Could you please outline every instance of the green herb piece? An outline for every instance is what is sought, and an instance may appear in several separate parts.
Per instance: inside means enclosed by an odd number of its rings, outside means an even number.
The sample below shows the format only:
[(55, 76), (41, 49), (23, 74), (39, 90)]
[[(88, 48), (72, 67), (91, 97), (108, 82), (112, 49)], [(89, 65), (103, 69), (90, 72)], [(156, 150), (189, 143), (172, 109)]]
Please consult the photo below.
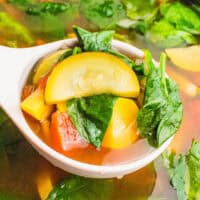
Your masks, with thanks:
[(154, 22), (157, 17), (158, 12), (158, 8), (156, 6), (155, 1), (149, 0), (142, 1), (140, 0), (123, 0), (124, 5), (126, 6), (127, 14), (128, 18), (132, 20), (132, 23), (130, 23), (130, 28), (132, 28), (136, 31), (142, 34), (145, 34), (148, 29), (153, 22)]
[(96, 26), (101, 29), (107, 29), (114, 28), (119, 20), (125, 18), (125, 9), (123, 5), (120, 0), (92, 0), (94, 1), (88, 0), (81, 0), (80, 5), (80, 9), (81, 15), (83, 15), (89, 21)]
[(178, 129), (182, 120), (182, 115), (183, 109), (182, 104), (179, 97), (179, 93), (177, 84), (170, 78), (166, 77), (165, 70), (165, 62), (166, 58), (165, 54), (161, 54), (160, 62), (160, 66), (158, 68), (153, 64), (151, 56), (149, 52), (146, 52), (146, 63), (149, 68), (149, 73), (147, 77), (144, 96), (144, 105), (140, 110), (137, 117), (137, 123), (141, 136), (148, 139), (150, 144), (157, 147), (161, 145), (174, 134)]
[(114, 31), (106, 31), (96, 32), (92, 33), (86, 30), (79, 27), (74, 27), (74, 30), (78, 38), (81, 45), (82, 50), (87, 51), (105, 51), (111, 48), (111, 41), (113, 37), (114, 33)]
[(200, 169), (200, 142), (194, 141), (193, 140), (192, 146), (187, 157), (188, 169), (189, 167), (190, 181), (189, 198), (187, 199), (191, 200), (196, 199), (200, 199)]
[(200, 142), (196, 141), (193, 141), (192, 145), (187, 155), (176, 155), (175, 153), (171, 153), (167, 152), (163, 154), (163, 158), (166, 166), (168, 168), (170, 179), (171, 177), (171, 182), (172, 186), (176, 189), (178, 198), (180, 200), (195, 200), (200, 199), (200, 186), (199, 188), (200, 182)]
[(200, 18), (193, 10), (188, 7), (187, 7), (179, 2), (175, 2), (173, 3), (161, 4), (161, 13), (165, 19), (166, 20), (170, 23), (174, 25), (177, 30), (182, 30), (192, 34), (200, 34)]
[(155, 22), (147, 32), (146, 35), (146, 39), (150, 41), (154, 44), (158, 46), (163, 48), (168, 47), (178, 47), (187, 45), (192, 44), (196, 44), (197, 42), (196, 38), (191, 34), (185, 31), (175, 29), (175, 27), (167, 21), (163, 19), (161, 21)]
[(73, 175), (68, 177), (52, 190), (46, 200), (59, 200), (57, 199), (68, 200), (72, 199), (75, 200), (92, 200), (96, 199), (101, 200), (108, 200), (112, 198), (113, 185), (113, 181), (112, 180), (100, 179), (91, 179)]
[(67, 101), (67, 111), (71, 118), (79, 134), (87, 141), (97, 147), (100, 147), (106, 130), (110, 121), (114, 104), (116, 97), (110, 95), (104, 94), (100, 94), (102, 95), (99, 95), (88, 97), (74, 99)]
[(27, 28), (22, 25), (16, 21), (10, 16), (6, 13), (2, 12), (0, 12), (0, 36), (7, 39), (7, 40), (15, 38), (17, 41), (22, 42), (28, 45), (32, 45), (34, 44), (34, 40), (31, 35)]

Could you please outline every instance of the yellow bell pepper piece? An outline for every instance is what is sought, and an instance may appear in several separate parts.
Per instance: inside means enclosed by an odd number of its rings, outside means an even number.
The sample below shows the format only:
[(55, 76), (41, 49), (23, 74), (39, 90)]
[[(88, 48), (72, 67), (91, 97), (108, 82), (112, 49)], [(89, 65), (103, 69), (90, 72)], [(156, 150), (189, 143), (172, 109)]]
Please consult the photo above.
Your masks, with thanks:
[(41, 200), (46, 200), (46, 199), (53, 188), (54, 186), (52, 185), (54, 185), (51, 172), (49, 171), (43, 171), (39, 173), (36, 179), (36, 183), (38, 192), (39, 195)]
[(33, 93), (24, 100), (22, 101), (21, 106), (22, 110), (24, 111), (36, 119), (40, 121), (41, 121), (48, 117), (52, 111), (53, 107), (52, 105), (47, 105), (45, 104), (44, 95), (44, 90), (40, 89), (36, 89)]
[(138, 137), (137, 132), (136, 120), (137, 116), (138, 108), (134, 101), (130, 99), (122, 98), (118, 98), (115, 103), (111, 120), (107, 129), (103, 140), (102, 145), (104, 147), (116, 149), (124, 148), (136, 141)]

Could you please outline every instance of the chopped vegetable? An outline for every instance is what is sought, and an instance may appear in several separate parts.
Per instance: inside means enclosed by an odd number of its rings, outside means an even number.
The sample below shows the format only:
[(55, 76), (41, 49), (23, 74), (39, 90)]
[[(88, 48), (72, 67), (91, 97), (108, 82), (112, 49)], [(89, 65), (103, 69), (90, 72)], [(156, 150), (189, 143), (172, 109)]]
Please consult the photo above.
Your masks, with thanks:
[(73, 148), (83, 148), (87, 146), (87, 143), (80, 137), (71, 120), (68, 114), (57, 111), (58, 112), (53, 113), (51, 119), (51, 124), (52, 144), (53, 148), (60, 152), (64, 152)]
[(54, 187), (54, 183), (52, 178), (51, 175), (52, 175), (50, 171), (48, 170), (49, 171), (44, 171), (40, 172), (36, 178), (36, 183), (38, 192), (41, 200), (46, 200), (46, 199), (53, 188)]
[(0, 12), (0, 36), (4, 37), (8, 40), (12, 39), (12, 41), (15, 37), (15, 40), (23, 43), (27, 45), (32, 45), (34, 44), (34, 40), (27, 28), (22, 25), (16, 21), (10, 16), (6, 13), (2, 12)]
[(58, 61), (61, 55), (63, 55), (63, 53), (67, 51), (67, 52), (71, 50), (60, 50), (58, 51), (57, 51), (46, 56), (39, 61), (34, 69), (33, 83), (36, 84), (39, 80), (41, 78), (47, 75), (52, 69)]
[(146, 35), (146, 39), (150, 41), (158, 46), (163, 48), (168, 47), (168, 48), (172, 47), (183, 46), (191, 44), (196, 44), (197, 42), (196, 38), (191, 34), (185, 31), (175, 29), (175, 27), (167, 21), (163, 19), (162, 20), (155, 22), (147, 32)]
[(147, 40), (152, 42), (153, 44), (162, 48), (171, 47), (179, 47), (183, 46), (197, 43), (197, 39), (195, 35), (200, 35), (200, 18), (191, 8), (187, 7), (179, 2), (170, 2), (169, 4), (167, 0), (159, 4), (161, 5), (156, 5), (156, 1), (148, 0), (144, 2), (137, 0), (123, 0), (124, 3), (127, 9), (127, 13), (128, 19), (122, 20), (118, 23), (120, 27), (132, 29), (138, 33), (144, 35)]
[(172, 186), (176, 189), (178, 197), (179, 200), (195, 200), (200, 199), (200, 170), (199, 172), (200, 166), (200, 142), (196, 141), (193, 141), (192, 145), (187, 155), (176, 155), (173, 153), (166, 153), (164, 154), (164, 158), (165, 164), (168, 168)]
[(94, 1), (88, 0), (81, 0), (80, 3), (80, 11), (81, 15), (82, 15), (95, 26), (101, 29), (107, 29), (114, 28), (119, 20), (125, 18), (125, 9), (123, 5), (120, 0), (92, 0)]
[[(144, 34), (146, 33), (148, 29), (157, 17), (158, 9), (156, 6), (155, 1), (147, 0), (143, 1), (139, 0), (123, 0), (124, 5), (126, 6), (127, 14), (128, 18), (131, 20), (129, 25), (128, 28), (132, 28), (138, 32), (142, 34)], [(123, 27), (123, 21), (118, 23), (120, 24), (119, 25)]]
[(86, 30), (79, 27), (74, 27), (74, 30), (79, 40), (80, 44), (82, 48), (82, 50), (87, 51), (105, 51), (111, 48), (111, 41), (113, 37), (114, 33), (114, 31), (104, 31), (91, 33)]
[(41, 89), (36, 89), (33, 93), (24, 100), (22, 101), (21, 106), (22, 110), (26, 112), (30, 115), (36, 119), (41, 121), (48, 117), (52, 111), (53, 107), (52, 105), (46, 105), (44, 99), (44, 91)]
[(51, 144), (51, 136), (50, 125), (50, 121), (47, 119), (44, 120), (40, 122), (41, 124), (42, 135), (42, 139), (49, 145)]
[(101, 95), (69, 100), (67, 103), (67, 111), (71, 118), (73, 122), (73, 123), (81, 137), (82, 137), (88, 142), (92, 144), (97, 147), (100, 147), (106, 130), (112, 117), (113, 107), (116, 97), (110, 96), (112, 95), (101, 94)]
[(120, 98), (118, 98), (115, 102), (113, 109), (112, 117), (109, 123), (109, 125), (105, 133), (105, 135), (103, 139), (102, 146), (105, 147), (116, 149), (124, 148), (136, 141), (138, 137), (137, 132), (136, 120), (138, 111), (138, 108), (134, 101), (130, 99)]
[(175, 3), (171, 3), (161, 4), (161, 13), (165, 19), (167, 21), (175, 26), (177, 30), (182, 30), (192, 34), (196, 34), (199, 35), (200, 33), (200, 18), (193, 10), (188, 7), (187, 7), (179, 2), (173, 2)]
[(153, 64), (151, 56), (147, 51), (146, 54), (146, 62), (150, 70), (149, 74), (147, 76), (144, 98), (144, 105), (139, 111), (137, 119), (137, 123), (141, 136), (142, 136), (148, 139), (149, 143), (155, 146), (160, 146), (175, 133), (178, 129), (182, 120), (183, 107), (179, 97), (179, 94), (177, 84), (170, 78), (166, 77), (165, 70), (165, 59), (166, 59), (164, 54), (161, 55), (160, 61), (160, 65), (161, 66), (157, 67)]
[(139, 83), (136, 75), (126, 63), (122, 61), (118, 58), (112, 55), (106, 53), (100, 52), (85, 52), (70, 57), (66, 59), (55, 67), (48, 79), (45, 91), (45, 99), (47, 103), (55, 103), (69, 99), (79, 97), (87, 96), (104, 93), (108, 93), (121, 96), (128, 97), (137, 97), (139, 93)]
[(107, 179), (91, 179), (83, 177), (73, 175), (69, 177), (68, 177), (52, 190), (47, 199), (48, 200), (56, 200), (61, 199), (65, 200), (69, 199), (78, 200), (92, 200), (96, 199), (101, 200), (110, 200), (112, 197), (113, 186), (113, 182), (111, 179), (105, 180)]
[(197, 46), (193, 46), (184, 48), (180, 48), (166, 49), (166, 52), (168, 56), (175, 65), (180, 68), (190, 71), (196, 72), (200, 72), (200, 45), (195, 45)]

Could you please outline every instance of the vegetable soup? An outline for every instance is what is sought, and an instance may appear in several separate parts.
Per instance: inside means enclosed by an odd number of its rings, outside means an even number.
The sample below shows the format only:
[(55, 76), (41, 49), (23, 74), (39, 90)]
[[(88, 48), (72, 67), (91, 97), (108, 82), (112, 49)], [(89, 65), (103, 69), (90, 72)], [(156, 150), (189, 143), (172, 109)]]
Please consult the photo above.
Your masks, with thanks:
[[(52, 99), (52, 94), (48, 94), (50, 104), (45, 104), (46, 116), (42, 113), (23, 113), (28, 123), (35, 133), (44, 141), (53, 148), (71, 158), (88, 163), (107, 165), (122, 163), (132, 160), (145, 153), (147, 148), (155, 148), (168, 138), (160, 137), (163, 130), (167, 130), (169, 138), (172, 133), (177, 132), (168, 150), (161, 156), (149, 165), (138, 171), (118, 179), (109, 179), (97, 180), (71, 175), (53, 166), (38, 154), (26, 141), (2, 110), (0, 110), (0, 199), (23, 200), (56, 200), (68, 198), (72, 199), (103, 200), (127, 200), (131, 199), (138, 200), (181, 200), (185, 199), (194, 200), (200, 199), (200, 178), (199, 173), (200, 163), (199, 146), (200, 134), (200, 100), (199, 96), (200, 74), (199, 50), (200, 20), (200, 7), (198, 1), (194, 0), (169, 1), (111, 0), (51, 0), (47, 1), (37, 0), (0, 0), (0, 44), (12, 47), (26, 47), (43, 44), (52, 41), (74, 37), (73, 24), (79, 30), (79, 26), (84, 28), (82, 33), (91, 34), (95, 32), (105, 31), (108, 38), (112, 31), (112, 37), (134, 45), (139, 48), (149, 50), (154, 58), (158, 61), (161, 55), (161, 66), (153, 70), (167, 86), (167, 97), (161, 94), (158, 86), (153, 92), (160, 114), (159, 119), (150, 124), (155, 126), (145, 126), (148, 120), (138, 120), (146, 118), (146, 108), (153, 103), (152, 94), (151, 87), (146, 88), (148, 82), (154, 80), (154, 75), (150, 73), (148, 65), (152, 65), (150, 52), (145, 51), (145, 59), (139, 60), (130, 59), (127, 55), (114, 51), (101, 41), (106, 56), (113, 56), (118, 59), (131, 69), (136, 75), (141, 95), (137, 96), (137, 89), (129, 96), (113, 92), (97, 93), (93, 91), (92, 95), (74, 96), (68, 100), (65, 95), (65, 102)], [(61, 75), (57, 74), (51, 77), (54, 68), (64, 65), (68, 58), (88, 53), (88, 48), (95, 48), (96, 46), (84, 44), (83, 39), (82, 44), (70, 49), (63, 48), (44, 57), (36, 64), (22, 94), (22, 102), (33, 94), (39, 102), (43, 98), (48, 78), (55, 79)], [(133, 128), (131, 132), (131, 139), (124, 139), (121, 143), (116, 142), (112, 136), (112, 131), (107, 129), (114, 120), (114, 113), (127, 116), (127, 124), (134, 118), (137, 122), (137, 131)], [(65, 123), (70, 127), (70, 138), (73, 142), (64, 146), (71, 147), (64, 151), (59, 147), (63, 147), (62, 141), (53, 144), (50, 135), (51, 129), (60, 130), (57, 125), (64, 119)], [(91, 132), (85, 135), (79, 130), (86, 125), (77, 126), (75, 113), (85, 117), (90, 122), (101, 122), (99, 137), (86, 139)], [(102, 116), (88, 110), (88, 102), (96, 104), (96, 99), (101, 99), (101, 102), (106, 101), (106, 111)], [(168, 57), (166, 65), (166, 72), (179, 85), (180, 100), (169, 86), (175, 82), (167, 80), (163, 75), (165, 57), (162, 52), (165, 52)], [(163, 123), (168, 129), (162, 129), (161, 119), (165, 118), (161, 113), (167, 116), (168, 110), (173, 123), (171, 124)], [(121, 107), (129, 107), (133, 112), (137, 112), (137, 118), (133, 115), (128, 116)], [(183, 117), (179, 130), (177, 125), (179, 121), (176, 114), (180, 117), (181, 101), (183, 106)], [(94, 71), (85, 77), (88, 81), (94, 76)], [(161, 101), (166, 105), (171, 105), (166, 110), (166, 106), (159, 106)], [(80, 85), (89, 86), (83, 80)], [(94, 49), (98, 53), (102, 53), (101, 49)], [(76, 135), (80, 131), (83, 139)], [(101, 77), (95, 76), (97, 83)], [(148, 81), (143, 79), (148, 75)], [(155, 127), (160, 126), (159, 132)], [(48, 87), (52, 88), (52, 81)], [(73, 62), (76, 68), (78, 64)], [(55, 134), (54, 138), (60, 136)], [(41, 121), (40, 117), (44, 117)]]

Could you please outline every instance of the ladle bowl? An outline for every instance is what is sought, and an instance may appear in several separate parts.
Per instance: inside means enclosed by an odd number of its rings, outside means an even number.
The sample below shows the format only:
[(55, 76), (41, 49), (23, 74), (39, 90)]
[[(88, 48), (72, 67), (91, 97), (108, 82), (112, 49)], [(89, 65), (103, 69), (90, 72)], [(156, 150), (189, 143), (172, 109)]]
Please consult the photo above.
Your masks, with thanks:
[[(55, 166), (71, 173), (87, 177), (96, 178), (102, 178), (121, 177), (137, 170), (143, 167), (151, 162), (155, 159), (167, 148), (171, 141), (172, 137), (169, 139), (162, 145), (158, 148), (153, 148), (149, 146), (149, 151), (138, 159), (131, 162), (116, 164), (118, 165), (96, 165), (80, 162), (67, 157), (57, 152), (42, 141), (31, 129), (27, 123), (20, 108), (21, 92), (27, 80), (27, 78), (35, 63), (42, 57), (51, 52), (55, 51), (63, 46), (70, 47), (74, 46), (77, 42), (77, 39), (68, 39), (59, 41), (35, 47), (16, 49), (18, 48), (11, 48), (3, 46), (0, 46), (0, 106), (7, 114), (21, 131), (23, 135), (38, 152)], [(144, 54), (141, 50), (131, 45), (116, 40), (112, 40), (112, 48), (117, 50), (132, 57), (139, 58), (143, 58)]]

